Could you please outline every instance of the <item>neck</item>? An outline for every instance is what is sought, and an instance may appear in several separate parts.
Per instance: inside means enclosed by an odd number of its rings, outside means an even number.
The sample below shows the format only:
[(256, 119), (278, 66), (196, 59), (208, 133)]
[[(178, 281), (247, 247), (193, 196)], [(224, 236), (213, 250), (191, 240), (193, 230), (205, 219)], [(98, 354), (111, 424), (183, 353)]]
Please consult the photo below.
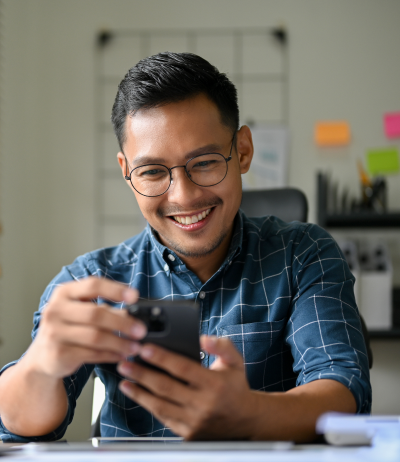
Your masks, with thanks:
[(175, 251), (176, 253), (186, 266), (190, 270), (199, 278), (202, 283), (205, 283), (220, 267), (227, 255), (230, 245), (232, 239), (234, 224), (232, 223), (231, 227), (224, 237), (221, 243), (211, 253), (201, 256), (189, 256), (182, 254), (167, 241), (165, 239), (162, 235), (153, 229), (153, 231), (161, 243), (167, 247)]
[(198, 257), (189, 257), (177, 254), (185, 264), (187, 268), (191, 270), (200, 280), (204, 284), (207, 280), (211, 278), (220, 267), (226, 258), (230, 245), (233, 233), (233, 225), (229, 232), (225, 237), (221, 244), (210, 254)]

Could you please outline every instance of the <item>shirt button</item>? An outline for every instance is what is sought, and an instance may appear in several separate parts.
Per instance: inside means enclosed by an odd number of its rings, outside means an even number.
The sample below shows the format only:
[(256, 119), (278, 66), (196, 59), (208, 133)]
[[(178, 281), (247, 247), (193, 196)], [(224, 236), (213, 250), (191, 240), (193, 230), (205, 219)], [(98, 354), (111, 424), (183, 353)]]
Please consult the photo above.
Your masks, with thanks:
[(205, 356), (205, 355), (204, 351), (200, 351), (200, 359), (203, 360), (204, 360)]
[(204, 299), (206, 295), (204, 291), (201, 291), (199, 294), (200, 299)]
[(166, 273), (169, 269), (169, 268), (168, 264), (165, 264), (164, 267), (164, 271), (166, 271)]
[(174, 260), (175, 262), (175, 258), (172, 254), (168, 254), (168, 256), (169, 260), (173, 262)]

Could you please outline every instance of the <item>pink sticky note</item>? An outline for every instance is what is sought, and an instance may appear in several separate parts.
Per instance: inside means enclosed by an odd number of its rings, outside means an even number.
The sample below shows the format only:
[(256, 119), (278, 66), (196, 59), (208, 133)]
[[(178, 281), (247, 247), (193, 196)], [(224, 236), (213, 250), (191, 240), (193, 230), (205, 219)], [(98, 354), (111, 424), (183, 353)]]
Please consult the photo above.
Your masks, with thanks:
[(384, 127), (387, 138), (399, 138), (400, 136), (400, 112), (396, 112), (392, 113), (386, 113), (384, 116)]

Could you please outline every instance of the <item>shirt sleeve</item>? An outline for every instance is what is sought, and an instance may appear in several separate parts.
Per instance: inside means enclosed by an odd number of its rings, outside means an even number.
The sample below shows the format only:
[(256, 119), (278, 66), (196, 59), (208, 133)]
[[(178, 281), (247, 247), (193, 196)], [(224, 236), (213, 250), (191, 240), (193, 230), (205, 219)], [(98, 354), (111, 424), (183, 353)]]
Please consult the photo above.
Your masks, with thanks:
[(336, 380), (344, 385), (352, 392), (357, 404), (357, 413), (369, 413), (371, 409), (371, 390), (367, 352), (361, 326), (359, 314), (354, 295), (354, 278), (338, 245), (326, 231), (315, 225), (309, 225), (304, 228), (300, 228), (294, 249), (292, 273), (293, 295), (292, 308), (287, 326), (286, 337), (294, 358), (293, 369), (298, 375), (297, 386), (317, 380), (322, 379)]
[[(46, 435), (30, 437), (23, 437), (10, 432), (3, 423), (0, 416), (0, 439), (4, 442), (23, 442), (50, 441), (54, 441), (63, 437), (68, 426), (72, 421), (76, 405), (76, 401), (90, 376), (94, 368), (94, 365), (87, 365), (83, 364), (75, 373), (68, 377), (64, 378), (64, 385), (67, 393), (68, 401), (68, 412), (62, 424), (54, 431)], [(45, 309), (52, 294), (56, 287), (71, 281), (81, 279), (91, 275), (86, 256), (81, 256), (73, 264), (67, 267), (63, 267), (61, 271), (50, 283), (47, 287), (41, 298), (38, 311), (34, 313), (33, 321), (32, 342), (35, 338), (40, 328), (40, 321), (43, 310)], [(1, 369), (0, 374), (4, 372), (7, 368), (11, 367), (19, 362), (19, 360), (10, 363), (6, 365)]]

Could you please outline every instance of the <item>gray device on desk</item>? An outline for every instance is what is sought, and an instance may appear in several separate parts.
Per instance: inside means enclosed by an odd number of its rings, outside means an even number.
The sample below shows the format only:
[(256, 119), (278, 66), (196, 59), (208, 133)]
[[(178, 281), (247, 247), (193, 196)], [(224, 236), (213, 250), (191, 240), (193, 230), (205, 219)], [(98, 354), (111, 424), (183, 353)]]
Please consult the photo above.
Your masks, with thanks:
[[(193, 301), (178, 300), (176, 301), (165, 300), (161, 301), (157, 300), (141, 300), (137, 303), (127, 307), (129, 314), (142, 321), (146, 326), (148, 330), (147, 334), (141, 341), (141, 343), (152, 343), (187, 357), (200, 363), (199, 322), (199, 314), (198, 305)], [(140, 362), (149, 365), (139, 357), (135, 357), (135, 362)]]

